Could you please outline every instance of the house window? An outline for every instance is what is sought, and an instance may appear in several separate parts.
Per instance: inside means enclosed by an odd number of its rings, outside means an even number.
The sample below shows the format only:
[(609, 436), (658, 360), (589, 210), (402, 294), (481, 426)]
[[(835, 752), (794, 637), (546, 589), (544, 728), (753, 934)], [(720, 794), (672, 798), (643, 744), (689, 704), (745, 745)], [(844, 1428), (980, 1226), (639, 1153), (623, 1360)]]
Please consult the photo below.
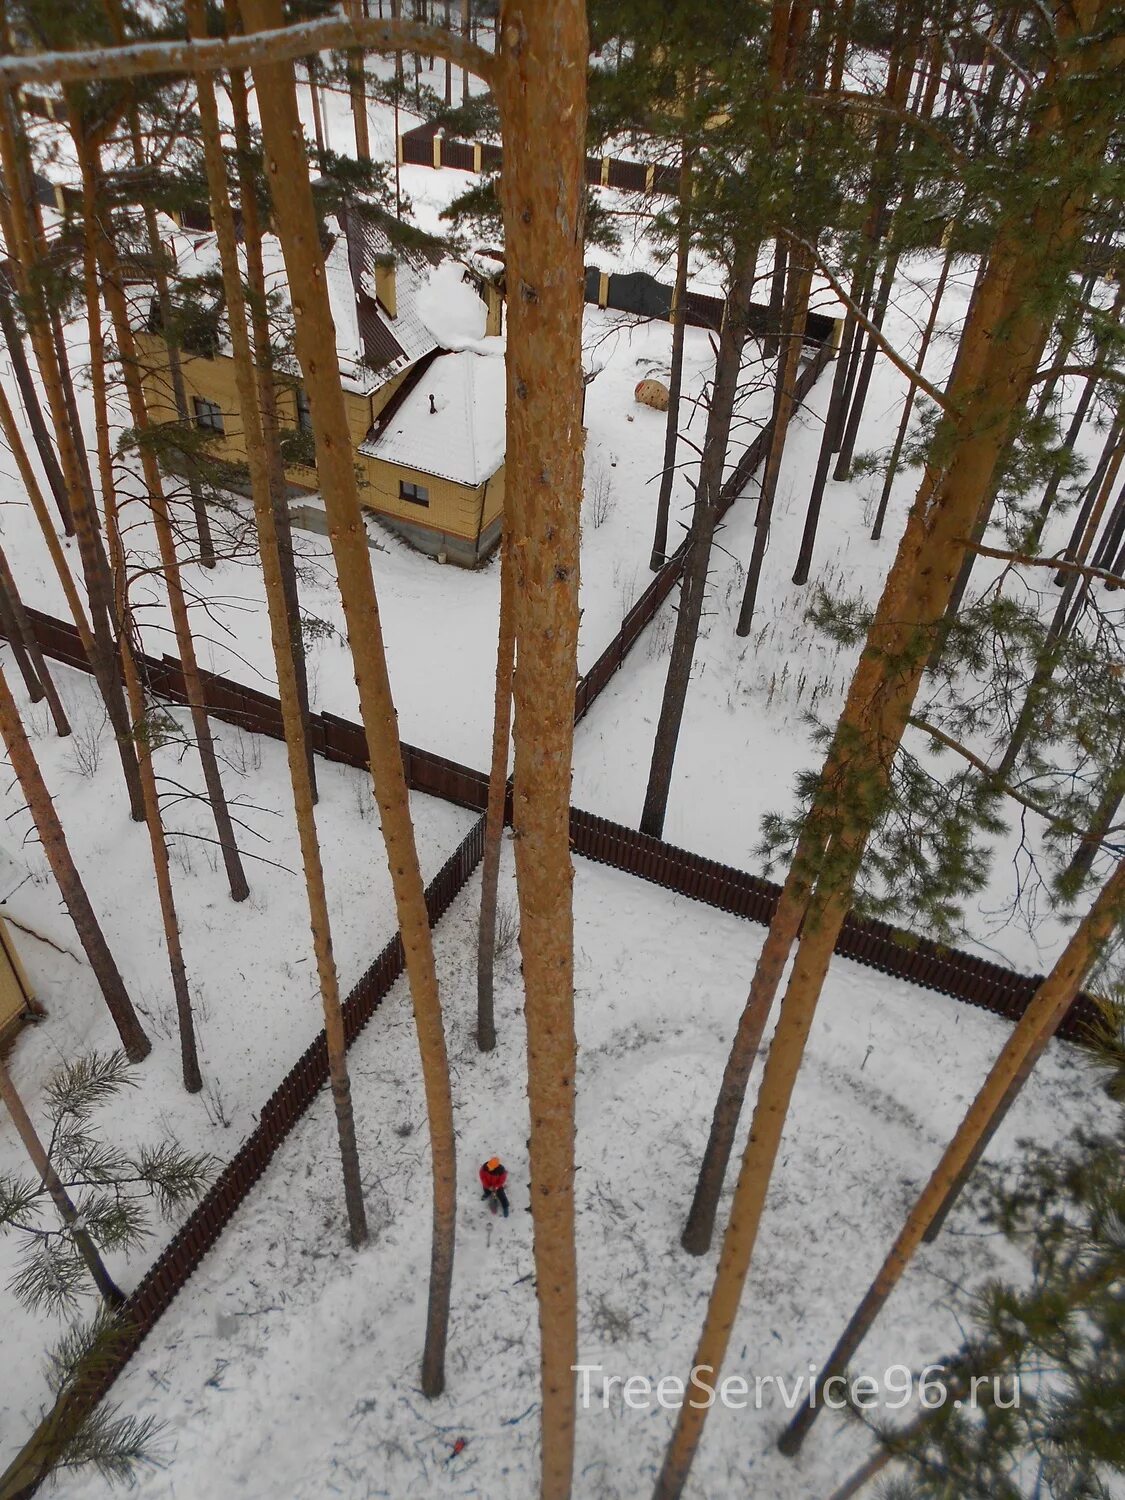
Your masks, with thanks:
[(399, 494), (401, 499), (423, 506), (429, 506), (429, 492), (426, 487), (400, 480)]
[(298, 388), (296, 392), (296, 407), (298, 426), (299, 430), (306, 432), (311, 432), (313, 428), (309, 398), (303, 388)]
[(222, 434), (224, 430), (223, 414), (220, 406), (216, 403), (196, 396), (193, 400), (196, 427), (213, 431)]

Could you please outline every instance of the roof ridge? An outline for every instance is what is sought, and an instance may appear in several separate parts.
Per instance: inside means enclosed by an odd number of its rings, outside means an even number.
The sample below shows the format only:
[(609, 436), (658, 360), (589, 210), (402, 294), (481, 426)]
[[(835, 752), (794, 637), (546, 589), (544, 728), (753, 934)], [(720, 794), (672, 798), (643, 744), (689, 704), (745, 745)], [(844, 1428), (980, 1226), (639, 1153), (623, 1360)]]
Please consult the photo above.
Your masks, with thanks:
[[(479, 482), (476, 448), (476, 438), (474, 416), (475, 365), (471, 363), (467, 366), (468, 374), (464, 388), (465, 411), (465, 419), (468, 436), (470, 471), (474, 483)], [(473, 360), (476, 356), (470, 351), (461, 351), (462, 358), (467, 352)]]

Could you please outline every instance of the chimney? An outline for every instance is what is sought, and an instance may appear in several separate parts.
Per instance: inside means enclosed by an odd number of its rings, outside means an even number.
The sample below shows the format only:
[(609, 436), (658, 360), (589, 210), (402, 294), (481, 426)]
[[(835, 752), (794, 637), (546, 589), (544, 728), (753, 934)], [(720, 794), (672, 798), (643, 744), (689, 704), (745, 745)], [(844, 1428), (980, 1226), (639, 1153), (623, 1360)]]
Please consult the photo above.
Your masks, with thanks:
[(386, 256), (376, 261), (374, 267), (374, 278), (377, 299), (392, 319), (397, 318), (396, 283), (394, 257)]
[(434, 396), (433, 394), (429, 394), (428, 400), (429, 398), (430, 407), (429, 405), (430, 414), (437, 414), (437, 409)]

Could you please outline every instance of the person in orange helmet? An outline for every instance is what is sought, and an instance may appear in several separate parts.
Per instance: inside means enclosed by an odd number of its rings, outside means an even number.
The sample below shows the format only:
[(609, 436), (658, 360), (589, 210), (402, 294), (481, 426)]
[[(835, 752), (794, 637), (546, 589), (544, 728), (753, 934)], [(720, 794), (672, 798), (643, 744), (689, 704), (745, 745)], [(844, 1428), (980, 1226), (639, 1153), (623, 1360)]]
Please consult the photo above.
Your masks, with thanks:
[(499, 1204), (505, 1218), (509, 1216), (509, 1205), (505, 1190), (507, 1171), (498, 1157), (492, 1156), (479, 1169), (479, 1175), (483, 1190), (482, 1201), (492, 1200), (494, 1205)]

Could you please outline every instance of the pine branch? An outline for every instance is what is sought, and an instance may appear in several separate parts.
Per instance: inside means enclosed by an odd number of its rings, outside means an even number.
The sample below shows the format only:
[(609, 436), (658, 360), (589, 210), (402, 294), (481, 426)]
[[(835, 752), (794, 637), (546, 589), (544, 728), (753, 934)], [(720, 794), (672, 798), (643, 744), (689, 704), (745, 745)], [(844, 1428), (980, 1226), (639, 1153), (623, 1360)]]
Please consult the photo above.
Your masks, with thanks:
[(911, 716), (908, 721), (910, 725), (931, 736), (935, 741), (957, 753), (982, 774), (995, 788), (1056, 826), (1068, 826), (1048, 806), (999, 777), (991, 766), (967, 747), (950, 736), (936, 726), (919, 717)]
[(494, 77), (496, 57), (457, 33), (413, 21), (389, 19), (352, 20), (334, 17), (229, 39), (183, 40), (132, 43), (121, 46), (41, 53), (33, 56), (8, 56), (0, 59), (0, 89), (33, 82), (94, 82), (162, 74), (209, 73), (261, 63), (292, 60), (327, 50), (366, 50), (382, 52), (415, 52), (448, 60), (488, 82)]
[(1125, 577), (1102, 568), (1070, 559), (1063, 555), (1040, 557), (998, 549), (964, 539), (962, 543), (969, 550), (980, 555), (1007, 562), (1014, 565), (1048, 568), (1054, 571), (1071, 571), (1086, 577), (1102, 581), (1113, 587), (1125, 588)]

